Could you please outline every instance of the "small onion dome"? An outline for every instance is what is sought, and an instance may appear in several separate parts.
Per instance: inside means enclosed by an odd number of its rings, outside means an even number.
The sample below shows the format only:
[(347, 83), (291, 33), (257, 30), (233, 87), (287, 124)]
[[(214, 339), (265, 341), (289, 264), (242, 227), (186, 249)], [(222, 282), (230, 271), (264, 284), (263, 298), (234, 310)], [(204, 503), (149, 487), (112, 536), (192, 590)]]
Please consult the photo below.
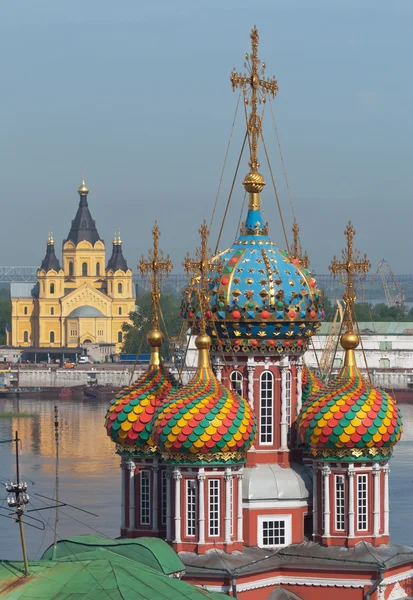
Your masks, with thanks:
[(83, 177), (82, 176), (82, 181), (80, 186), (78, 189), (78, 193), (81, 195), (87, 195), (89, 192), (89, 190), (85, 183), (85, 181)]
[(323, 388), (325, 384), (322, 381), (316, 374), (314, 370), (304, 365), (302, 373), (302, 403), (304, 404), (314, 396), (318, 392)]
[(137, 380), (133, 385), (125, 388), (112, 400), (107, 411), (105, 424), (107, 433), (120, 447), (130, 451), (153, 452), (157, 451), (151, 436), (154, 415), (156, 411), (168, 395), (176, 390), (176, 383), (173, 377), (163, 365), (159, 358), (159, 349), (163, 340), (163, 335), (159, 330), (153, 329), (148, 333), (147, 340), (151, 347), (151, 359), (149, 367)]
[(345, 365), (336, 378), (317, 393), (304, 405), (298, 419), (298, 430), (305, 445), (309, 448), (312, 455), (322, 458), (336, 458), (352, 460), (379, 460), (391, 455), (393, 446), (399, 441), (402, 431), (402, 422), (400, 413), (394, 399), (384, 391), (371, 387), (359, 372), (355, 362), (354, 351), (359, 341), (355, 333), (345, 333), (341, 339), (341, 345), (346, 351)]
[(256, 423), (254, 414), (248, 403), (236, 393), (226, 388), (215, 376), (210, 365), (209, 357), (210, 337), (202, 334), (196, 338), (196, 346), (199, 352), (197, 372), (192, 380), (169, 398), (157, 412), (153, 433), (153, 438), (162, 453), (164, 459), (170, 462), (227, 463), (236, 463), (245, 462), (247, 452), (255, 440)]

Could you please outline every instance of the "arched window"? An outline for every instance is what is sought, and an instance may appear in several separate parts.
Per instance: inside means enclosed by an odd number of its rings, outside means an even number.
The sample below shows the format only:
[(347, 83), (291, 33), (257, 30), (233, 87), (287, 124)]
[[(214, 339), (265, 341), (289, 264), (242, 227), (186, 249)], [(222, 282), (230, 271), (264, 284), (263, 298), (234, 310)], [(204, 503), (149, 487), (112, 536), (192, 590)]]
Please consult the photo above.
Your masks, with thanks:
[(259, 420), (260, 424), (260, 443), (265, 445), (266, 444), (273, 444), (273, 431), (274, 427), (273, 418), (274, 414), (273, 409), (274, 383), (273, 376), (270, 371), (264, 371), (261, 376), (260, 381), (260, 410), (259, 414), (260, 416)]
[(51, 307), (50, 310), (50, 314), (53, 315), (54, 315), (54, 307)]
[(69, 277), (72, 277), (73, 275), (74, 269), (73, 262), (71, 261), (69, 261), (68, 265), (69, 273)]
[(230, 379), (231, 383), (234, 391), (239, 394), (242, 395), (243, 391), (243, 378), (242, 374), (238, 371), (235, 370), (231, 372)]
[(100, 276), (100, 264), (99, 261), (96, 265), (96, 276)]
[(49, 335), (49, 337), (50, 343), (54, 343), (55, 341), (55, 332), (53, 331), (51, 331)]
[(82, 265), (82, 276), (87, 276), (88, 274), (88, 266), (86, 262), (83, 262)]
[(50, 285), (50, 294), (54, 294), (55, 292), (55, 285), (56, 284), (52, 283)]
[(118, 343), (122, 343), (123, 339), (123, 335), (122, 331), (119, 331), (118, 334)]
[(28, 313), (28, 308), (26, 305), (24, 308), (24, 315), (27, 315)]
[(118, 283), (118, 294), (122, 294), (122, 283)]
[(29, 335), (28, 331), (24, 331), (23, 338), (24, 343), (28, 343), (29, 339)]
[(118, 310), (118, 314), (121, 315), (122, 315), (122, 307), (119, 307)]

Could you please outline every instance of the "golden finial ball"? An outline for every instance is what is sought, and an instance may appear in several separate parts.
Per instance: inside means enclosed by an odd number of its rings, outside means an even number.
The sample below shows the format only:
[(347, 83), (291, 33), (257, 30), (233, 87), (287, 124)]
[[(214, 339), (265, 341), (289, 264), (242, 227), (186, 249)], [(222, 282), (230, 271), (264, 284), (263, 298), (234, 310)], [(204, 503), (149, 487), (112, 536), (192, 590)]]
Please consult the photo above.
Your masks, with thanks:
[(356, 349), (359, 344), (359, 337), (353, 332), (347, 332), (341, 336), (341, 338), (340, 342), (343, 349), (348, 350)]
[(160, 347), (164, 341), (164, 337), (162, 333), (159, 329), (152, 329), (148, 332), (147, 336), (147, 340), (148, 344), (152, 347)]
[(206, 334), (200, 334), (196, 337), (195, 342), (196, 347), (198, 350), (205, 349), (209, 349), (211, 345), (211, 340), (210, 336), (205, 333)]
[(255, 173), (249, 172), (245, 177), (243, 183), (245, 190), (249, 193), (260, 193), (265, 185), (265, 181), (263, 176), (259, 173)]

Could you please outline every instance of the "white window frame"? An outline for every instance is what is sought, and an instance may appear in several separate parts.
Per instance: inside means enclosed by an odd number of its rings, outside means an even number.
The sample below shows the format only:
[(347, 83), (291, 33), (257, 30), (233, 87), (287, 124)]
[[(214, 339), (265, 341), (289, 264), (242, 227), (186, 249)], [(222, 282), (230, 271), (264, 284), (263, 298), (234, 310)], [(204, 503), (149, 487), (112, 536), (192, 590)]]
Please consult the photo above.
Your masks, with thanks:
[(274, 442), (274, 377), (271, 371), (265, 370), (260, 377), (260, 399), (259, 422), (260, 427), (259, 440), (260, 445), (272, 445)]
[(335, 478), (335, 531), (345, 531), (346, 521), (346, 503), (345, 482), (345, 478), (343, 474), (336, 474), (334, 480)]
[[(273, 514), (271, 515), (262, 515), (258, 517), (258, 547), (264, 548), (279, 547), (289, 546), (292, 542), (292, 515), (278, 514)], [(264, 544), (264, 524), (267, 522), (284, 522), (284, 537), (285, 539), (283, 544), (278, 544), (270, 545)]]
[(161, 472), (161, 524), (166, 526), (167, 516), (167, 501), (168, 503), (167, 494), (167, 472), (164, 468)]
[(140, 524), (145, 526), (150, 525), (151, 521), (151, 474), (149, 470), (142, 470), (140, 473), (140, 481), (139, 479), (140, 487)]
[(197, 489), (196, 485), (197, 481), (194, 479), (185, 479), (185, 495), (186, 517), (186, 536), (191, 537), (195, 537), (196, 533), (196, 529), (197, 521), (196, 517)]
[[(357, 527), (358, 531), (367, 531), (368, 529), (369, 512), (368, 501), (368, 473), (357, 474)], [(364, 490), (360, 490), (360, 483), (364, 480)]]
[(208, 478), (208, 527), (209, 537), (219, 537), (220, 533), (220, 486), (221, 482), (220, 479), (212, 478)]
[(292, 380), (291, 371), (286, 371), (285, 386), (286, 409), (286, 420), (289, 427), (291, 426), (292, 406)]
[(242, 396), (243, 392), (243, 377), (242, 373), (234, 369), (231, 373), (230, 378), (232, 389), (237, 393)]

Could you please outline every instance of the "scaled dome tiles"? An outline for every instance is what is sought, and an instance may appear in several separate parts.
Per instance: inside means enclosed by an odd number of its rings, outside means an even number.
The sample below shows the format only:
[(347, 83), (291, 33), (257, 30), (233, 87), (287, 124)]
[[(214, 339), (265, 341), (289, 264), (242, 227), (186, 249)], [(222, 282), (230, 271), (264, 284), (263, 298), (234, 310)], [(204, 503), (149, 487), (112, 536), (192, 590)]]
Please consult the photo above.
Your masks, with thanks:
[(315, 371), (305, 365), (304, 364), (302, 374), (302, 403), (304, 404), (308, 399), (312, 397), (324, 387), (325, 385), (319, 377), (315, 373)]
[(153, 439), (167, 461), (212, 462), (218, 463), (245, 462), (245, 455), (253, 443), (256, 431), (255, 416), (248, 403), (237, 394), (224, 387), (217, 379), (210, 368), (199, 368), (193, 380), (173, 395), (158, 411), (154, 427)]
[[(271, 352), (304, 352), (310, 336), (314, 334), (324, 316), (322, 304), (322, 293), (317, 289), (316, 282), (309, 271), (301, 265), (299, 260), (280, 250), (258, 226), (262, 226), (260, 211), (253, 211), (259, 214), (256, 234), (251, 230), (248, 234), (240, 235), (232, 247), (216, 257), (222, 266), (221, 273), (212, 275), (213, 281), (210, 292), (210, 303), (211, 311), (208, 319), (212, 325), (207, 330), (213, 341), (211, 350), (216, 351)], [(182, 316), (190, 321), (197, 312), (195, 297), (184, 298)], [(251, 210), (248, 215), (251, 220)]]
[(377, 460), (390, 456), (394, 445), (399, 441), (402, 430), (402, 420), (397, 406), (393, 398), (384, 391), (370, 387), (361, 375), (356, 366), (345, 366), (333, 382), (308, 399), (304, 404), (298, 419), (298, 429), (303, 441), (313, 455), (322, 458), (337, 458), (351, 460), (364, 459)]
[(153, 422), (156, 411), (168, 395), (176, 390), (176, 382), (166, 368), (162, 365), (151, 365), (148, 369), (132, 386), (124, 388), (111, 402), (106, 414), (105, 426), (108, 434), (123, 450), (138, 451), (146, 453), (156, 451), (151, 435)]

